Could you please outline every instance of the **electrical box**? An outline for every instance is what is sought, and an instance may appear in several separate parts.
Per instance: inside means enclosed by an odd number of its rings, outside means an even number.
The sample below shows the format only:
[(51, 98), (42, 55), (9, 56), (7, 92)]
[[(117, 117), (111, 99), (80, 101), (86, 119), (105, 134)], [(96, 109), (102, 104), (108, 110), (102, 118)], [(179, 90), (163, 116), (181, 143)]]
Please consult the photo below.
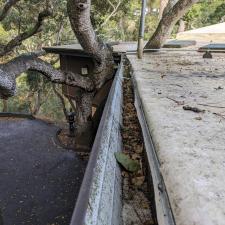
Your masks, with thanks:
[[(46, 52), (51, 53), (59, 54), (60, 58), (60, 69), (66, 72), (70, 71), (74, 73), (79, 74), (83, 76), (92, 76), (94, 67), (94, 65), (92, 57), (83, 51), (83, 50), (79, 44), (75, 44), (71, 45), (64, 45), (60, 46), (48, 47), (44, 48)], [(78, 96), (80, 92), (80, 88), (66, 85), (62, 85), (63, 94), (67, 97), (73, 99), (77, 96)]]

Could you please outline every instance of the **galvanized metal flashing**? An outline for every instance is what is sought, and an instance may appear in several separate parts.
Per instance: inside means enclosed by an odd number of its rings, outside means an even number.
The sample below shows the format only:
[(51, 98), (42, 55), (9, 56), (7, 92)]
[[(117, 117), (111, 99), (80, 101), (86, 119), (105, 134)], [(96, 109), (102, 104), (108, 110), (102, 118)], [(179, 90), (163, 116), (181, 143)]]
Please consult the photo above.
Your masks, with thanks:
[(121, 194), (122, 190), (121, 185), (121, 176), (119, 167), (114, 156), (114, 153), (122, 150), (122, 141), (120, 131), (122, 120), (122, 88), (123, 64), (121, 63), (118, 69), (113, 83), (107, 101), (100, 124), (98, 130), (84, 178), (70, 225), (118, 225), (122, 224), (122, 199)]
[(144, 141), (146, 151), (149, 165), (150, 166), (153, 183), (155, 196), (155, 201), (157, 216), (158, 224), (161, 225), (175, 225), (175, 221), (174, 218), (167, 193), (165, 185), (160, 170), (160, 164), (157, 156), (152, 138), (150, 132), (150, 130), (146, 121), (142, 104), (142, 102), (137, 89), (137, 85), (135, 80), (133, 76), (132, 77), (133, 84), (134, 88), (135, 100), (135, 105), (137, 112), (138, 117), (142, 130)]

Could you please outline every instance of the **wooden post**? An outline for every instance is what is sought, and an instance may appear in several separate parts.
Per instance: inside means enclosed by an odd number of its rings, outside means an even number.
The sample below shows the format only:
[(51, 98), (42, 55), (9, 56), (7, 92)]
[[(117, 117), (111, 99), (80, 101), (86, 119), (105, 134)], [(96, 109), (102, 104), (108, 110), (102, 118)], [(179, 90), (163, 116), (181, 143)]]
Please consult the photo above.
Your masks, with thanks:
[(145, 21), (146, 5), (146, 0), (142, 0), (142, 7), (141, 12), (140, 23), (139, 32), (138, 45), (137, 54), (138, 52), (138, 57), (140, 60), (143, 56), (144, 40), (144, 35)]

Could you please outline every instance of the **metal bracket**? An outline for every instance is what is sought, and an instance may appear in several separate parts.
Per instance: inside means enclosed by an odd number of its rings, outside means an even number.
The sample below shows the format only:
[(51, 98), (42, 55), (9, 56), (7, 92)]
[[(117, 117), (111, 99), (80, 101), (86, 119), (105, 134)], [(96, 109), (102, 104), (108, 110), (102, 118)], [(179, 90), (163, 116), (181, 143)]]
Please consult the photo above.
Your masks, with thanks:
[(205, 58), (212, 59), (213, 57), (210, 51), (206, 51), (203, 56), (203, 58)]

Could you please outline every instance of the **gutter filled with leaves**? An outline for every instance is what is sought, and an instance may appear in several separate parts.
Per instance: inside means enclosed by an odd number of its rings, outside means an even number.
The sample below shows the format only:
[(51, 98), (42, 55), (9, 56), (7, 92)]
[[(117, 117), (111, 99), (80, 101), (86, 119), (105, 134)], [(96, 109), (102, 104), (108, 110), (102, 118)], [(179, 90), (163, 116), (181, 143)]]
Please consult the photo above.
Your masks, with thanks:
[(115, 157), (122, 168), (122, 191), (123, 201), (122, 199), (123, 207), (123, 225), (129, 225), (133, 224), (138, 225), (156, 225), (157, 223), (155, 213), (154, 196), (154, 192), (152, 183), (148, 181), (149, 177), (149, 172), (148, 167), (146, 163), (145, 156), (145, 150), (144, 146), (142, 133), (141, 129), (134, 104), (134, 95), (132, 82), (130, 76), (129, 66), (127, 64), (125, 67), (123, 87), (124, 96), (123, 99), (123, 125), (121, 133), (122, 133), (123, 145), (123, 151), (121, 152), (115, 153)]

